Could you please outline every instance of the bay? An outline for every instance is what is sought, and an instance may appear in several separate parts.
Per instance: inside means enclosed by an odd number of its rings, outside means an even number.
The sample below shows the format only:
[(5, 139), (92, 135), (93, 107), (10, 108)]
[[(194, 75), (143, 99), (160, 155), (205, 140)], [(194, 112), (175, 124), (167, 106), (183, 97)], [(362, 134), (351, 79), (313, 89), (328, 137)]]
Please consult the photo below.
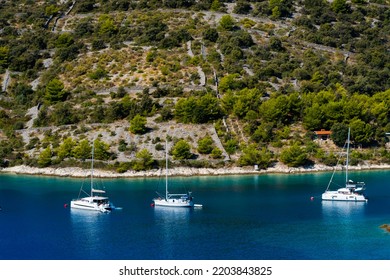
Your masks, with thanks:
[[(121, 259), (136, 260), (333, 260), (390, 260), (390, 234), (379, 226), (390, 223), (390, 172), (386, 170), (375, 171), (355, 171), (350, 174), (355, 180), (366, 182), (369, 201), (365, 203), (333, 202), (321, 202), (320, 195), (325, 190), (331, 173), (289, 174), (270, 174), (237, 176), (177, 177), (170, 178), (170, 191), (179, 193), (184, 189), (193, 191), (196, 203), (204, 204), (202, 209), (186, 209), (154, 208), (150, 206), (156, 190), (163, 192), (164, 178), (110, 179), (96, 179), (103, 183), (112, 202), (123, 209), (107, 214), (69, 209), (70, 200), (77, 197), (81, 185), (86, 179), (0, 174), (0, 259), (5, 260), (117, 260)], [(338, 173), (341, 181), (343, 175)]]

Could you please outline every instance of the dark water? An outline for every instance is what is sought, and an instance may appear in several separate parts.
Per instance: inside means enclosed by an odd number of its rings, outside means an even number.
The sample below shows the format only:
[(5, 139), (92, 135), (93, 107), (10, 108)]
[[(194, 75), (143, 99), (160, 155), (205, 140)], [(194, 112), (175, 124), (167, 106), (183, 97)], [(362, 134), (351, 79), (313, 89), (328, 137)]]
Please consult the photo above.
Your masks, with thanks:
[(77, 259), (113, 259), (156, 259), (209, 260), (260, 259), (280, 260), (390, 259), (390, 234), (379, 227), (383, 224), (390, 224), (390, 171), (353, 172), (350, 177), (367, 183), (368, 203), (340, 202), (322, 202), (320, 196), (326, 187), (331, 174), (327, 173), (312, 174), (171, 178), (171, 192), (181, 192), (183, 186), (193, 191), (195, 202), (205, 205), (202, 209), (179, 209), (151, 208), (150, 203), (157, 189), (163, 192), (164, 182), (159, 179), (119, 179), (103, 181), (112, 202), (123, 209), (107, 214), (65, 208), (64, 204), (77, 197), (83, 179), (59, 178), (31, 176), (0, 175), (0, 259), (22, 260), (39, 259)]

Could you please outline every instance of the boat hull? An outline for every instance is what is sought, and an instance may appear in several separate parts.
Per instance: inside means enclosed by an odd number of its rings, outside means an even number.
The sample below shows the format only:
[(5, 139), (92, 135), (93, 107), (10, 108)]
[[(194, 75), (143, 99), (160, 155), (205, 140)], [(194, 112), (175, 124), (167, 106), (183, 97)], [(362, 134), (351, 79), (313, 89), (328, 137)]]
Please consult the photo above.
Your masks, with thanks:
[(95, 211), (106, 212), (110, 212), (112, 209), (111, 205), (108, 203), (103, 203), (94, 201), (89, 198), (85, 199), (80, 199), (72, 200), (70, 206), (72, 207), (71, 208), (84, 210)]
[(333, 201), (340, 201), (359, 202), (367, 202), (368, 200), (364, 195), (360, 194), (353, 193), (347, 194), (340, 193), (336, 191), (329, 191), (322, 194), (322, 200)]
[(154, 206), (161, 207), (193, 207), (194, 205), (193, 201), (189, 200), (173, 199), (167, 199), (169, 200), (161, 199), (154, 199), (153, 202), (154, 202)]

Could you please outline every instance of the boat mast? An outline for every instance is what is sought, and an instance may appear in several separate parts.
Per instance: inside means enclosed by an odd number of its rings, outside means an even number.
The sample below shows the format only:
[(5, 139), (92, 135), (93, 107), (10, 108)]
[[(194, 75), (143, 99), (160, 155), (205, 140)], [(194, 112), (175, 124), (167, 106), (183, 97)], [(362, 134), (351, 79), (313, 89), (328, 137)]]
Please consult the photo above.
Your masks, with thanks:
[(94, 162), (94, 140), (92, 144), (92, 148), (91, 155), (92, 153), (91, 160), (91, 198), (93, 195), (93, 170), (94, 164), (93, 166)]
[(167, 201), (168, 197), (168, 152), (167, 137), (166, 139), (166, 148), (165, 146), (166, 152), (166, 196), (165, 196)]
[(346, 184), (348, 184), (348, 174), (349, 158), (349, 152), (350, 136), (350, 128), (349, 126), (348, 130), (347, 151), (346, 167)]

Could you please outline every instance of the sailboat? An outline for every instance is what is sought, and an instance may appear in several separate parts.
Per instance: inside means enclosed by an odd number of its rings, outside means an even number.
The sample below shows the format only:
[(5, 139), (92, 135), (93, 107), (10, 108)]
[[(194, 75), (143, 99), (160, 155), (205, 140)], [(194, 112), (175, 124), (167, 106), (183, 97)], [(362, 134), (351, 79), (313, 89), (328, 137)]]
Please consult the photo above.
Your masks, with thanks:
[(329, 189), (334, 177), (335, 171), (333, 173), (326, 190), (322, 195), (322, 200), (340, 201), (363, 202), (367, 202), (368, 200), (363, 193), (365, 189), (365, 182), (355, 182), (349, 178), (348, 170), (349, 164), (349, 156), (350, 134), (350, 128), (348, 129), (347, 150), (347, 155), (345, 169), (345, 186), (333, 191)]
[(154, 199), (152, 205), (158, 207), (162, 206), (165, 207), (188, 207), (186, 208), (195, 207), (202, 207), (202, 205), (198, 204), (194, 204), (192, 195), (191, 191), (184, 194), (173, 194), (169, 193), (168, 188), (168, 155), (167, 140), (166, 142), (166, 165), (165, 186), (165, 196), (161, 195), (158, 193), (156, 193), (160, 196)]
[[(105, 213), (111, 211), (113, 207), (109, 200), (109, 198), (105, 196), (101, 196), (106, 193), (104, 192), (106, 191), (94, 188), (94, 179), (93, 175), (94, 161), (94, 142), (92, 148), (91, 168), (90, 185), (90, 192), (89, 194), (83, 190), (83, 187), (81, 186), (78, 198), (72, 200), (70, 204), (71, 208), (78, 209), (95, 211), (99, 211)], [(80, 198), (82, 192), (86, 194), (86, 197)]]

